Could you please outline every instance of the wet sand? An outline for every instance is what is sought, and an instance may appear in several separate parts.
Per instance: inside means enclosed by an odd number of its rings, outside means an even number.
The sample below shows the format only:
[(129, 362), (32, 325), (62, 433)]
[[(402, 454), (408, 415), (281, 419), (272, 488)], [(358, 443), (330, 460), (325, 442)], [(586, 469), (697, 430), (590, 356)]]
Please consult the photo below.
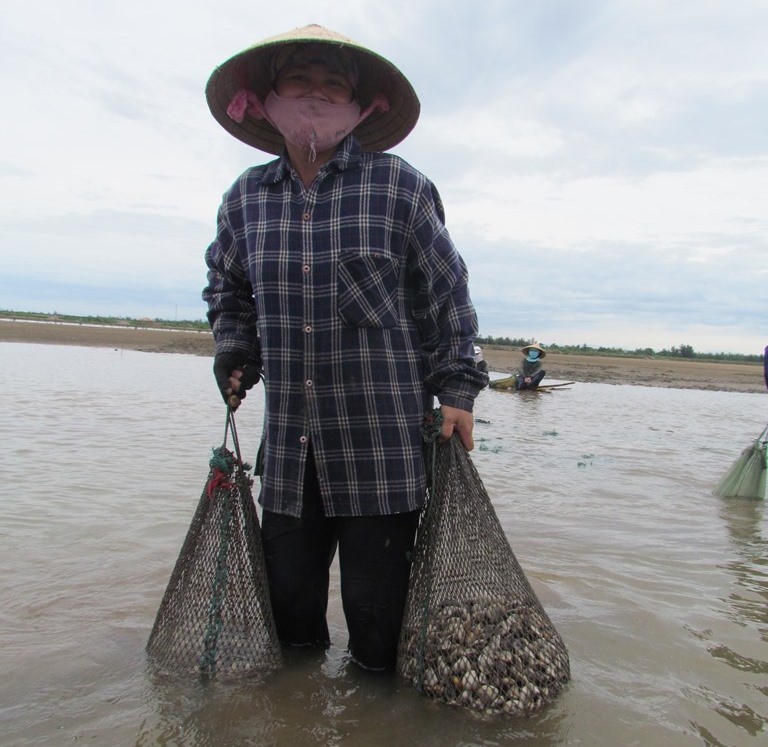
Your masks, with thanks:
[[(545, 364), (548, 382), (569, 381), (741, 392), (767, 392), (761, 365), (652, 358), (630, 358), (553, 353), (546, 355)], [(100, 326), (58, 323), (39, 323), (0, 319), (0, 342), (14, 342), (109, 347), (134, 350), (212, 356), (214, 352), (212, 336), (208, 331), (187, 331), (125, 326)], [(523, 356), (518, 350), (500, 346), (483, 346), (484, 355), (492, 372), (513, 373)]]

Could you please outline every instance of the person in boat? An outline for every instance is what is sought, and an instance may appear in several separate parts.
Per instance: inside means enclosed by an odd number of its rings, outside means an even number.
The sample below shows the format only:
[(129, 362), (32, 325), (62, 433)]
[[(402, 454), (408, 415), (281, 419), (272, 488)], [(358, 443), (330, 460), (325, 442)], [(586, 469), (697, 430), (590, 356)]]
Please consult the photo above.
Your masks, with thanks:
[(522, 390), (536, 389), (540, 384), (546, 373), (543, 367), (542, 360), (546, 355), (546, 351), (537, 343), (533, 343), (522, 348), (521, 352), (524, 356), (517, 371), (515, 389)]
[(328, 648), (329, 564), (338, 548), (342, 600), (352, 661), (370, 670), (394, 669), (408, 586), (411, 553), (427, 485), (420, 426), (438, 398), (443, 419), (441, 439), (457, 434), (467, 451), (473, 448), (473, 402), (489, 379), (472, 360), (478, 320), (468, 292), (468, 272), (445, 227), (443, 205), (435, 186), (405, 160), (384, 152), (405, 138), (418, 120), (420, 102), (404, 74), (388, 60), (336, 32), (314, 25), (259, 42), (216, 68), (205, 90), (213, 116), (231, 135), (278, 158), (245, 171), (225, 194), (219, 211), (216, 239), (207, 249), (208, 284), (203, 293), (216, 345), (214, 373), (223, 398), (242, 397), (263, 378), (265, 409), (261, 474), (262, 535), (271, 603), (280, 640), (284, 645)]

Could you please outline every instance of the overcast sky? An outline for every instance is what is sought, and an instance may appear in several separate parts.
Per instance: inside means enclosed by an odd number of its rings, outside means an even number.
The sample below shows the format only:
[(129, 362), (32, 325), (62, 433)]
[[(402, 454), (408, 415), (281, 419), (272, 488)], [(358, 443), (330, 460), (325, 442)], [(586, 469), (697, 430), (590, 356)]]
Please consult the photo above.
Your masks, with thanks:
[(223, 192), (245, 168), (272, 158), (227, 135), (208, 112), (203, 91), (213, 67), (262, 38), (314, 22), (345, 34), (395, 62), (412, 82), (422, 102), (422, 115), (414, 132), (394, 150), (434, 181), (445, 203), (448, 229), (467, 263), (482, 335), (534, 338), (542, 343), (663, 349), (687, 343), (697, 351), (760, 353), (768, 342), (768, 2), (761, 0), (353, 0), (346, 3), (240, 0), (39, 0), (5, 0), (0, 28), (0, 72), (3, 94), (0, 224), (0, 309), (188, 320), (203, 318), (204, 251), (214, 236), (216, 212)]

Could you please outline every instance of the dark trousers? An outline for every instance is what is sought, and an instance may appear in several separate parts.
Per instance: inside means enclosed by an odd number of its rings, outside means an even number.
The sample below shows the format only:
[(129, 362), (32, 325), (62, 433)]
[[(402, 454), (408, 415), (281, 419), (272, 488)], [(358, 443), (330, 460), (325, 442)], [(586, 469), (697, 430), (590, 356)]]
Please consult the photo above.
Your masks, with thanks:
[(517, 374), (516, 389), (536, 389), (547, 372), (545, 370), (541, 370), (533, 375), (530, 383), (526, 383), (522, 374)]
[(329, 645), (330, 640), (326, 617), (329, 581), (329, 567), (338, 546), (342, 603), (349, 634), (349, 650), (355, 660), (364, 667), (375, 669), (390, 669), (395, 667), (398, 642), (407, 593), (410, 568), (409, 555), (413, 547), (419, 511), (393, 515), (361, 517), (328, 517), (324, 515), (314, 460), (310, 454), (305, 475), (303, 513), (299, 518), (263, 511), (262, 534), (271, 601), (279, 638), (284, 645)]

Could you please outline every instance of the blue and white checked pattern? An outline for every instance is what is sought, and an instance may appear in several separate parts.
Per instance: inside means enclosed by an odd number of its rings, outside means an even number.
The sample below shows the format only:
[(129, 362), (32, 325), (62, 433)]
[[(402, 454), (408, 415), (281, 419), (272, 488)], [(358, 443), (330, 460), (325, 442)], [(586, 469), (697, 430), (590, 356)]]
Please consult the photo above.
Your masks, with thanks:
[(354, 137), (348, 137), (307, 191), (284, 158), (247, 170), (225, 195), (219, 212), (217, 238), (207, 250), (208, 284), (204, 292), (218, 352), (240, 350), (264, 364), (266, 392), (265, 459), (260, 501), (267, 510), (300, 516), (305, 461), (310, 442), (316, 462), (326, 514), (353, 516), (389, 514), (414, 510), (424, 503), (425, 481), (420, 426), (436, 395), (441, 403), (471, 411), (475, 397), (488, 378), (475, 367), (472, 350), (478, 322), (468, 293), (466, 268), (444, 227), (442, 205), (434, 185), (404, 161), (390, 154), (363, 152)]

